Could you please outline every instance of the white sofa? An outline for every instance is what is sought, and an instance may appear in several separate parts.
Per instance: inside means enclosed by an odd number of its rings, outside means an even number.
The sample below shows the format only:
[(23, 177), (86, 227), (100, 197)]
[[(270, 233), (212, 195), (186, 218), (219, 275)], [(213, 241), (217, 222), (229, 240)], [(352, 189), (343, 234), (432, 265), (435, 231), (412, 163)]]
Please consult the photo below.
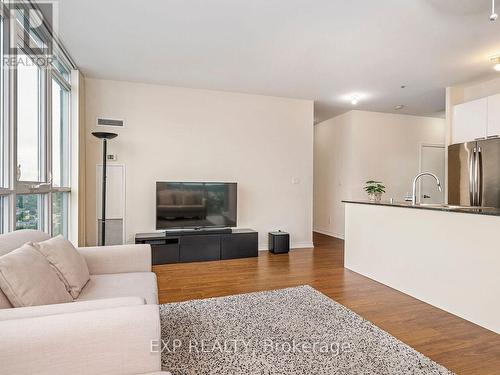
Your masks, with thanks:
[[(126, 375), (139, 374), (162, 374), (160, 353), (151, 351), (152, 340), (161, 339), (156, 277), (151, 270), (151, 253), (149, 245), (124, 245), (117, 246), (78, 248), (86, 261), (90, 272), (90, 279), (75, 302), (62, 304), (14, 308), (0, 289), (0, 373), (12, 375), (19, 374), (86, 374)], [(30, 241), (39, 242), (49, 239), (48, 235), (39, 231), (22, 230), (0, 236), (0, 257)]]

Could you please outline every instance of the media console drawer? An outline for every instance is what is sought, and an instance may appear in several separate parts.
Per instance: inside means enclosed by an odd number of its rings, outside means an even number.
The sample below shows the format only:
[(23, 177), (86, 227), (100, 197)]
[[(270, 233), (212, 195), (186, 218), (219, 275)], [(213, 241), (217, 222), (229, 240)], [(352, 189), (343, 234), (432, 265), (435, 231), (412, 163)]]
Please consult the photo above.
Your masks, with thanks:
[(250, 257), (254, 257), (258, 256), (258, 232), (250, 232), (248, 233), (243, 233), (224, 235), (222, 236), (221, 251), (221, 259), (234, 259)]
[(179, 239), (169, 239), (167, 240), (163, 240), (163, 243), (151, 243), (152, 261), (153, 265), (176, 263), (180, 262), (179, 251)]
[(182, 236), (180, 240), (180, 261), (183, 262), (212, 261), (221, 259), (220, 254), (220, 235), (215, 234), (213, 235), (192, 235)]

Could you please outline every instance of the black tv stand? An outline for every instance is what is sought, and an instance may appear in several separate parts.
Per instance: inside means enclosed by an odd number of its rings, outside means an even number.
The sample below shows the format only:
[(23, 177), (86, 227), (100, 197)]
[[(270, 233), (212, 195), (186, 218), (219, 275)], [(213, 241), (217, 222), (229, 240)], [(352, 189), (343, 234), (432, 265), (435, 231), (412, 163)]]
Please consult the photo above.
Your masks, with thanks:
[(253, 257), (258, 256), (258, 232), (250, 229), (210, 228), (202, 228), (198, 229), (184, 229), (170, 230), (163, 232), (137, 234), (135, 238), (135, 244), (151, 244), (153, 265), (188, 262), (207, 261)]

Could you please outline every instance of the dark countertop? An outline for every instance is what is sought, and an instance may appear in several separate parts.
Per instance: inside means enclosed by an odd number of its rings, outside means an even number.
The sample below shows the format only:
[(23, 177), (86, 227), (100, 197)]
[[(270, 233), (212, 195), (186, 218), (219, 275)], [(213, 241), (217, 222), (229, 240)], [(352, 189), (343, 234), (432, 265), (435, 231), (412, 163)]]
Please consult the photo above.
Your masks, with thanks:
[(500, 209), (492, 207), (469, 207), (449, 205), (431, 205), (427, 204), (421, 205), (413, 205), (408, 202), (396, 202), (392, 203), (388, 201), (373, 202), (366, 200), (343, 200), (342, 203), (359, 204), (381, 206), (385, 206), (394, 207), (415, 209), (430, 210), (446, 212), (460, 213), (482, 215), (496, 216), (500, 216)]

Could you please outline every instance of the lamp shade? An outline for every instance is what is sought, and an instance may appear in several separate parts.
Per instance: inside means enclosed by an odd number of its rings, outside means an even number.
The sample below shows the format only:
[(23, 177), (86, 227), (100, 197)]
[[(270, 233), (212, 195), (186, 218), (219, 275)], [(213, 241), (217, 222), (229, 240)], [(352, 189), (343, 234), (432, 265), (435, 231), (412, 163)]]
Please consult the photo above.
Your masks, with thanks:
[(115, 133), (105, 132), (91, 132), (93, 133), (91, 134), (100, 139), (112, 139), (118, 136), (119, 135)]

